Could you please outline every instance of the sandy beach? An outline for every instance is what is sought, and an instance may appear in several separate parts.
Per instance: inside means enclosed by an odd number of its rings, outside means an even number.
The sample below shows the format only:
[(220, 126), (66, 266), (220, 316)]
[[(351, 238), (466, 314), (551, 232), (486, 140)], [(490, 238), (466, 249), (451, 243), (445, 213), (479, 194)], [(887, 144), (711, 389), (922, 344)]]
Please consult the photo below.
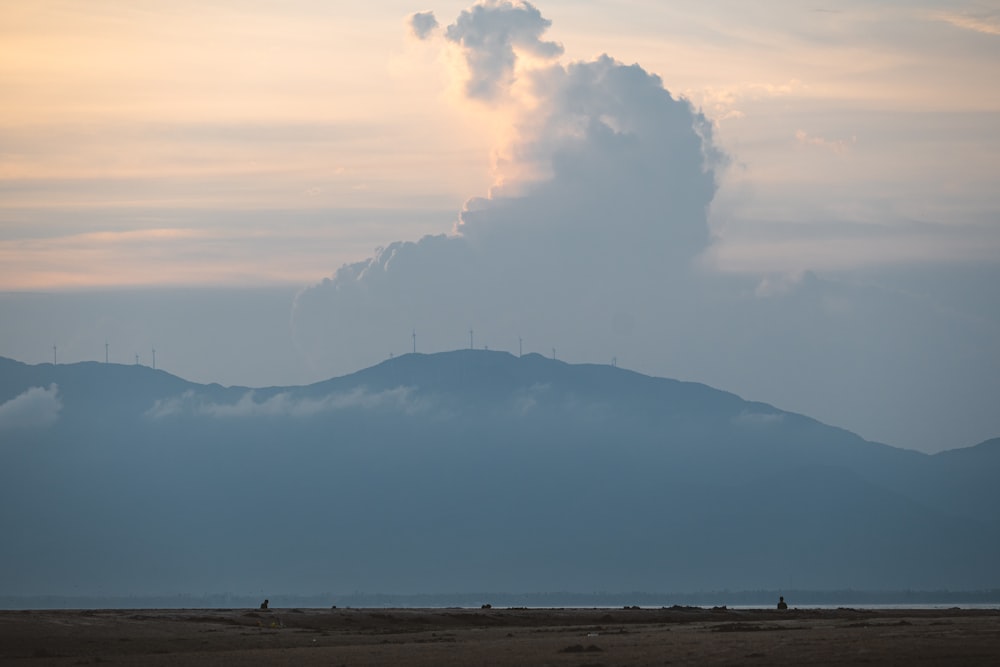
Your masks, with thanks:
[(6, 665), (53, 665), (112, 664), (164, 666), (191, 665), (329, 665), (355, 667), (382, 665), (424, 666), (441, 665), (540, 665), (590, 667), (714, 664), (892, 664), (921, 665), (994, 664), (1000, 654), (1000, 610), (831, 610), (710, 609), (674, 607), (659, 609), (361, 609), (32, 610), (0, 612), (0, 662)]

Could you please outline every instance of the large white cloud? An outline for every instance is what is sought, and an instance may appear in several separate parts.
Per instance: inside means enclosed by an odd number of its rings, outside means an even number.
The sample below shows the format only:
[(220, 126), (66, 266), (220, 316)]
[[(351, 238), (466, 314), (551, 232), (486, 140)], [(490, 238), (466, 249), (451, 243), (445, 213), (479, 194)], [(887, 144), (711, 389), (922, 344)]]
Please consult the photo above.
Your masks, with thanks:
[[(479, 344), (514, 349), (521, 334), (535, 351), (547, 351), (580, 336), (574, 327), (589, 327), (610, 359), (615, 335), (633, 328), (665, 296), (709, 242), (707, 210), (716, 189), (715, 170), (723, 159), (712, 139), (710, 123), (686, 101), (668, 93), (659, 77), (604, 55), (592, 61), (540, 66), (523, 72), (519, 85), (530, 100), (512, 120), (514, 140), (501, 151), (507, 156), (498, 166), (498, 184), (487, 197), (470, 198), (451, 233), (388, 244), (369, 259), (342, 267), (333, 277), (299, 295), (293, 318), (297, 339), (314, 363), (333, 372), (347, 371), (396, 352), (402, 332), (419, 328), (424, 350), (459, 347), (470, 327), (480, 330)], [(496, 46), (553, 54), (556, 48), (539, 46), (546, 22), (531, 5), (500, 2), (480, 4), (464, 13), (448, 33), (461, 36), (471, 73), (469, 96), (478, 96), (484, 60), (510, 61)], [(490, 79), (493, 93), (508, 91), (513, 84), (504, 75)], [(526, 44), (519, 30), (532, 35)]]
[(557, 244), (578, 241), (562, 254), (578, 255), (584, 244), (608, 259), (661, 259), (665, 255), (675, 261), (688, 259), (708, 245), (707, 208), (715, 192), (714, 170), (721, 156), (712, 142), (711, 125), (684, 100), (675, 99), (663, 86), (659, 77), (649, 74), (637, 65), (626, 66), (605, 55), (594, 61), (553, 66), (534, 72), (531, 83), (538, 104), (519, 120), (519, 139), (510, 150), (516, 163), (506, 166), (515, 179), (523, 172), (545, 176), (540, 182), (514, 187), (495, 188), (491, 198), (472, 198), (461, 215), (459, 231), (473, 241), (500, 242), (503, 238), (545, 244), (558, 255)]
[(0, 430), (13, 429), (26, 429), (43, 428), (49, 426), (57, 421), (62, 407), (62, 402), (59, 396), (58, 385), (52, 384), (48, 388), (40, 387), (33, 387), (14, 398), (0, 404)]

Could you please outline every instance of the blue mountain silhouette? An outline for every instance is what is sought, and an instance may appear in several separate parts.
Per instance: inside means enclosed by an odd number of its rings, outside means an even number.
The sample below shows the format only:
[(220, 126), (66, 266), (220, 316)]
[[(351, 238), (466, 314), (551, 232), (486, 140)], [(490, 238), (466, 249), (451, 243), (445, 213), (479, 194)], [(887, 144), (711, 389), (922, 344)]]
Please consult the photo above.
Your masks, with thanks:
[[(303, 387), (245, 388), (195, 384), (148, 367), (93, 363), (28, 365), (0, 357), (0, 563), (0, 589), (11, 595), (355, 591), (409, 593), (480, 591), (670, 591), (784, 589), (998, 589), (1000, 545), (1000, 439), (931, 456), (867, 441), (847, 431), (697, 383), (652, 377), (610, 366), (565, 363), (538, 355), (463, 350), (430, 355), (408, 354), (346, 376)], [(50, 411), (47, 419), (14, 419), (29, 410)]]

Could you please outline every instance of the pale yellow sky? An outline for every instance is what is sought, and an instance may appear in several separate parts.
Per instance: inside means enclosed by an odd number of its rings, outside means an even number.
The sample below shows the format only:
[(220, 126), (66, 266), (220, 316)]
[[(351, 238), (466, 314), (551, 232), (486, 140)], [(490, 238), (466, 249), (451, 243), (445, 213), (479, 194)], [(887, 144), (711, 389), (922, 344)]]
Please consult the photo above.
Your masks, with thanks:
[[(511, 112), (462, 101), (443, 42), (421, 43), (408, 36), (404, 19), (415, 10), (433, 9), (445, 25), (468, 3), (447, 1), (428, 8), (394, 0), (369, 7), (363, 3), (296, 1), (143, 2), (43, 0), (0, 4), (0, 189), (0, 290), (148, 284), (201, 284), (311, 282), (389, 242), (450, 230), (465, 198), (484, 195), (495, 178), (491, 158), (510, 131)], [(997, 3), (840, 3), (834, 12), (790, 2), (555, 2), (537, 3), (553, 24), (547, 36), (565, 45), (564, 62), (607, 54), (660, 75), (669, 91), (687, 96), (716, 123), (717, 140), (732, 157), (713, 210), (712, 225), (721, 240), (708, 259), (717, 268), (745, 271), (764, 266), (803, 270), (805, 254), (784, 249), (823, 240), (811, 233), (778, 244), (753, 240), (756, 223), (828, 221), (840, 216), (853, 223), (996, 226), (1000, 208), (994, 176), (1000, 169), (1000, 12)], [(978, 256), (998, 251), (990, 234), (954, 237), (948, 247), (975, 246)], [(898, 256), (934, 259), (935, 246), (916, 234)], [(396, 214), (382, 224), (344, 211), (413, 211), (411, 222)], [(239, 213), (274, 211), (271, 224), (241, 225)], [(830, 252), (823, 251), (823, 267), (856, 262), (858, 254)]]

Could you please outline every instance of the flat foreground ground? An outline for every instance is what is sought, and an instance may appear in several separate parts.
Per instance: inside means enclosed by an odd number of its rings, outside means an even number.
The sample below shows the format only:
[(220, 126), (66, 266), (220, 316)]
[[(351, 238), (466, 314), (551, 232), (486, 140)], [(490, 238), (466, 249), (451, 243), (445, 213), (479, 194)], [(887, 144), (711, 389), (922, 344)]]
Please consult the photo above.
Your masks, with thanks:
[(291, 609), (0, 611), (0, 664), (31, 666), (101, 664), (168, 666), (180, 665), (425, 666), (486, 666), (545, 665), (579, 667), (708, 664), (786, 665), (882, 664), (913, 665), (1000, 664), (1000, 610), (736, 610), (675, 607), (660, 609)]

